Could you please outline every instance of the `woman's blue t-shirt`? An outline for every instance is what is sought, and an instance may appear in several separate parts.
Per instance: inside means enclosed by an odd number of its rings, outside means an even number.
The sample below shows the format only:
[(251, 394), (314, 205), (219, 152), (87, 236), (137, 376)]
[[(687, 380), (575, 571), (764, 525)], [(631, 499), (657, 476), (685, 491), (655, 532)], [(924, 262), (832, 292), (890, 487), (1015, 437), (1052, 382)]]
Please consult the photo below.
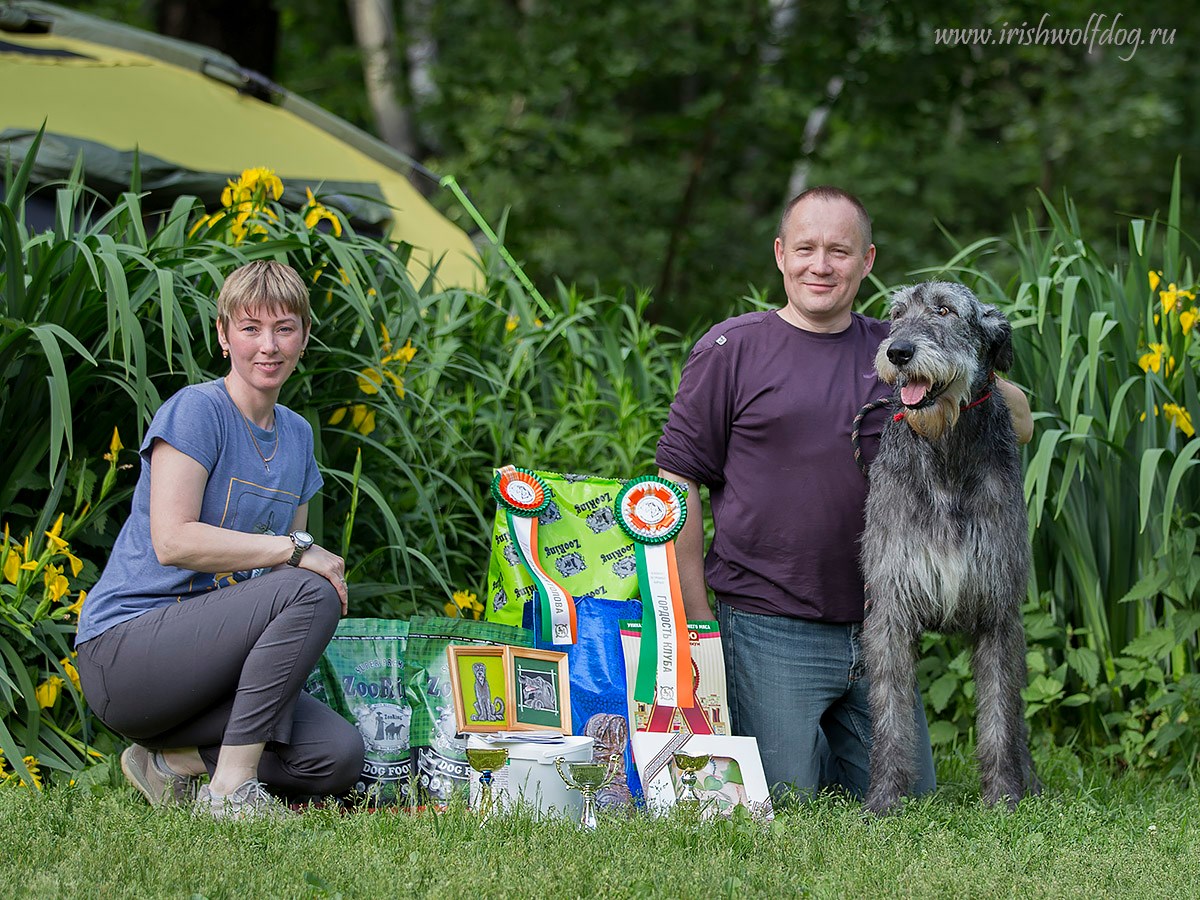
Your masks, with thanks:
[[(151, 450), (156, 439), (164, 441), (199, 462), (209, 473), (198, 521), (246, 533), (287, 534), (298, 506), (309, 501), (324, 484), (313, 455), (313, 429), (302, 417), (280, 405), (275, 405), (275, 431), (267, 432), (244, 419), (226, 389), (223, 379), (186, 387), (165, 402), (154, 417), (140, 448), (141, 468), (130, 515), (121, 530), (104, 571), (83, 605), (76, 642), (81, 643), (120, 623), (157, 608), (254, 577), (266, 570), (213, 573), (200, 573), (159, 563), (151, 542), (150, 523)], [(269, 471), (262, 455), (269, 458)]]

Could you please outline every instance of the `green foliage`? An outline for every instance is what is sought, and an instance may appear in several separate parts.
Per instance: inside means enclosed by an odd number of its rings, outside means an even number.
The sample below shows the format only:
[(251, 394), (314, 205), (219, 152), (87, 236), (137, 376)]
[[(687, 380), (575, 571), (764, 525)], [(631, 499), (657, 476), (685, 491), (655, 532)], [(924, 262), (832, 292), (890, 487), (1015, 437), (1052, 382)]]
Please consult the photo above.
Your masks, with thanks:
[[(492, 505), (487, 493), (492, 467), (511, 460), (560, 469), (633, 475), (646, 470), (688, 346), (675, 334), (645, 322), (648, 297), (589, 296), (560, 284), (544, 306), (535, 302), (507, 269), (491, 271), (486, 292), (434, 291), (431, 281), (414, 285), (406, 249), (356, 234), (339, 221), (333, 232), (314, 229), (275, 202), (277, 182), (264, 170), (248, 170), (230, 192), (229, 208), (209, 215), (184, 199), (147, 230), (138, 195), (127, 194), (109, 211), (91, 202), (77, 172), (57, 192), (60, 225), (53, 231), (30, 235), (24, 225), (18, 180), (13, 201), (0, 209), (10, 264), (0, 276), (0, 295), (7, 297), (10, 356), (0, 358), (14, 388), (0, 395), (6, 458), (14, 461), (0, 484), (7, 515), (17, 525), (33, 522), (50, 483), (62, 469), (55, 447), (95, 446), (117, 420), (142, 430), (161, 401), (184, 384), (218, 376), (222, 370), (213, 339), (214, 298), (227, 271), (251, 258), (273, 257), (287, 261), (313, 284), (314, 329), (310, 352), (280, 398), (310, 421), (328, 488), (310, 507), (310, 526), (320, 541), (346, 549), (358, 612), (393, 615), (437, 611), (458, 587), (483, 585)], [(27, 353), (38, 330), (52, 328), (77, 358)]]
[[(120, 443), (114, 431), (106, 472), (97, 492), (97, 477), (82, 459), (59, 476), (31, 534), (11, 535), (8, 521), (3, 524), (4, 539), (0, 549), (0, 755), (0, 783), (40, 787), (50, 775), (73, 775), (100, 753), (91, 747), (95, 734), (89, 734), (89, 717), (81, 692), (72, 647), (77, 618), (87, 593), (80, 586), (94, 582), (98, 567), (92, 560), (80, 558), (70, 542), (103, 521), (113, 506), (127, 498), (128, 491), (116, 489)], [(64, 487), (72, 488), (64, 498)]]
[[(131, 191), (109, 210), (92, 201), (77, 173), (57, 190), (56, 227), (34, 235), (24, 225), (19, 172), (2, 207), (0, 445), (9, 464), (0, 480), (5, 520), (17, 536), (47, 532), (58, 510), (82, 510), (61, 501), (67, 485), (85, 485), (79, 449), (105, 446), (116, 422), (139, 433), (162, 399), (184, 384), (223, 373), (212, 338), (214, 299), (225, 274), (247, 259), (286, 259), (313, 285), (314, 332), (310, 351), (280, 399), (310, 421), (327, 488), (310, 509), (311, 531), (348, 557), (353, 609), (361, 616), (439, 612), (457, 590), (482, 596), (493, 505), (486, 491), (495, 465), (510, 464), (626, 477), (646, 472), (691, 340), (648, 322), (650, 295), (598, 296), (558, 283), (543, 301), (489, 255), (484, 291), (442, 290), (412, 281), (406, 249), (357, 234), (331, 213), (339, 228), (324, 231), (276, 205), (268, 175), (248, 171), (228, 210), (207, 216), (189, 200), (153, 217)], [(1027, 453), (1026, 487), (1035, 565), (1025, 612), (1030, 644), (1027, 702), (1037, 739), (1097, 748), (1127, 765), (1195, 768), (1200, 622), (1196, 462), (1200, 449), (1190, 423), (1197, 421), (1195, 275), (1186, 251), (1181, 180), (1176, 172), (1166, 220), (1133, 220), (1119, 266), (1087, 241), (1074, 204), (1045, 201), (1005, 241), (984, 239), (962, 248), (942, 267), (1005, 308), (1013, 322), (1018, 366), (1012, 377), (1029, 391), (1038, 429)], [(931, 635), (921, 670), (937, 744), (969, 738), (973, 685), (962, 644)], [(76, 537), (76, 553), (99, 563), (118, 523), (102, 514), (128, 486), (113, 470), (94, 518)], [(32, 713), (28, 692), (56, 670), (47, 650), (62, 649), (50, 637), (34, 651), (50, 662), (9, 686), (13, 709)], [(13, 765), (26, 747), (15, 736), (4, 750)], [(888, 291), (878, 280), (868, 307), (877, 311)], [(39, 605), (22, 594), (20, 616), (33, 617)], [(71, 754), (54, 750), (65, 768)]]

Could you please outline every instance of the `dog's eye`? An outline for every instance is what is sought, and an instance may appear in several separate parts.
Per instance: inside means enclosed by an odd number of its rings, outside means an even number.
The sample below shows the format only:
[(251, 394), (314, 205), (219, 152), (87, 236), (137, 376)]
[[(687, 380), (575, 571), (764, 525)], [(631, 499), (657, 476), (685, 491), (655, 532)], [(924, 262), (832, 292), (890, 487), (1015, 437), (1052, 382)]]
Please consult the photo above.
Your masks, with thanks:
[(940, 305), (932, 308), (935, 313), (940, 316), (944, 317), (951, 314), (952, 310), (948, 307), (944, 305)]

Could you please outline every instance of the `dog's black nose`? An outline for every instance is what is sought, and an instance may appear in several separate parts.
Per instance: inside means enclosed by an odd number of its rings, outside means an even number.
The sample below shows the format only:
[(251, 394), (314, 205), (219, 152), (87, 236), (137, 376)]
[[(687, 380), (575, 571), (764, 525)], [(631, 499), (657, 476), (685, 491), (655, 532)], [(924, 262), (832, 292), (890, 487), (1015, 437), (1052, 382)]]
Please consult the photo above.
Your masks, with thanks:
[(915, 353), (915, 345), (909, 341), (896, 341), (889, 345), (886, 356), (894, 365), (901, 366), (909, 362), (913, 357)]

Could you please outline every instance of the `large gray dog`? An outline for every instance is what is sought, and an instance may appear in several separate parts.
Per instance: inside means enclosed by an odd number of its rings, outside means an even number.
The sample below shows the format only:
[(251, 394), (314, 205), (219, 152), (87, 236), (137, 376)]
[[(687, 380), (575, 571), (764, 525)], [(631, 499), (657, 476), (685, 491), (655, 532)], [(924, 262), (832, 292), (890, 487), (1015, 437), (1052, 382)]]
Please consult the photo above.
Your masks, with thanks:
[(1013, 362), (1010, 324), (996, 308), (980, 303), (970, 290), (958, 284), (931, 282), (900, 290), (892, 298), (890, 335), (880, 346), (875, 365), (882, 378), (896, 387), (896, 412), (884, 430), (878, 455), (871, 468), (862, 557), (870, 601), (864, 628), (864, 653), (871, 680), (870, 699), (874, 728), (866, 809), (877, 814), (893, 810), (915, 775), (915, 728), (913, 706), (916, 643), (924, 631), (965, 632), (973, 641), (978, 756), (984, 800), (991, 805), (1005, 798), (1010, 806), (1038, 787), (1028, 751), (1022, 691), (1026, 679), (1025, 643), (1020, 606), (1026, 590), (1030, 558), (1019, 458), (1009, 410), (994, 384), (994, 370), (1007, 370)]

